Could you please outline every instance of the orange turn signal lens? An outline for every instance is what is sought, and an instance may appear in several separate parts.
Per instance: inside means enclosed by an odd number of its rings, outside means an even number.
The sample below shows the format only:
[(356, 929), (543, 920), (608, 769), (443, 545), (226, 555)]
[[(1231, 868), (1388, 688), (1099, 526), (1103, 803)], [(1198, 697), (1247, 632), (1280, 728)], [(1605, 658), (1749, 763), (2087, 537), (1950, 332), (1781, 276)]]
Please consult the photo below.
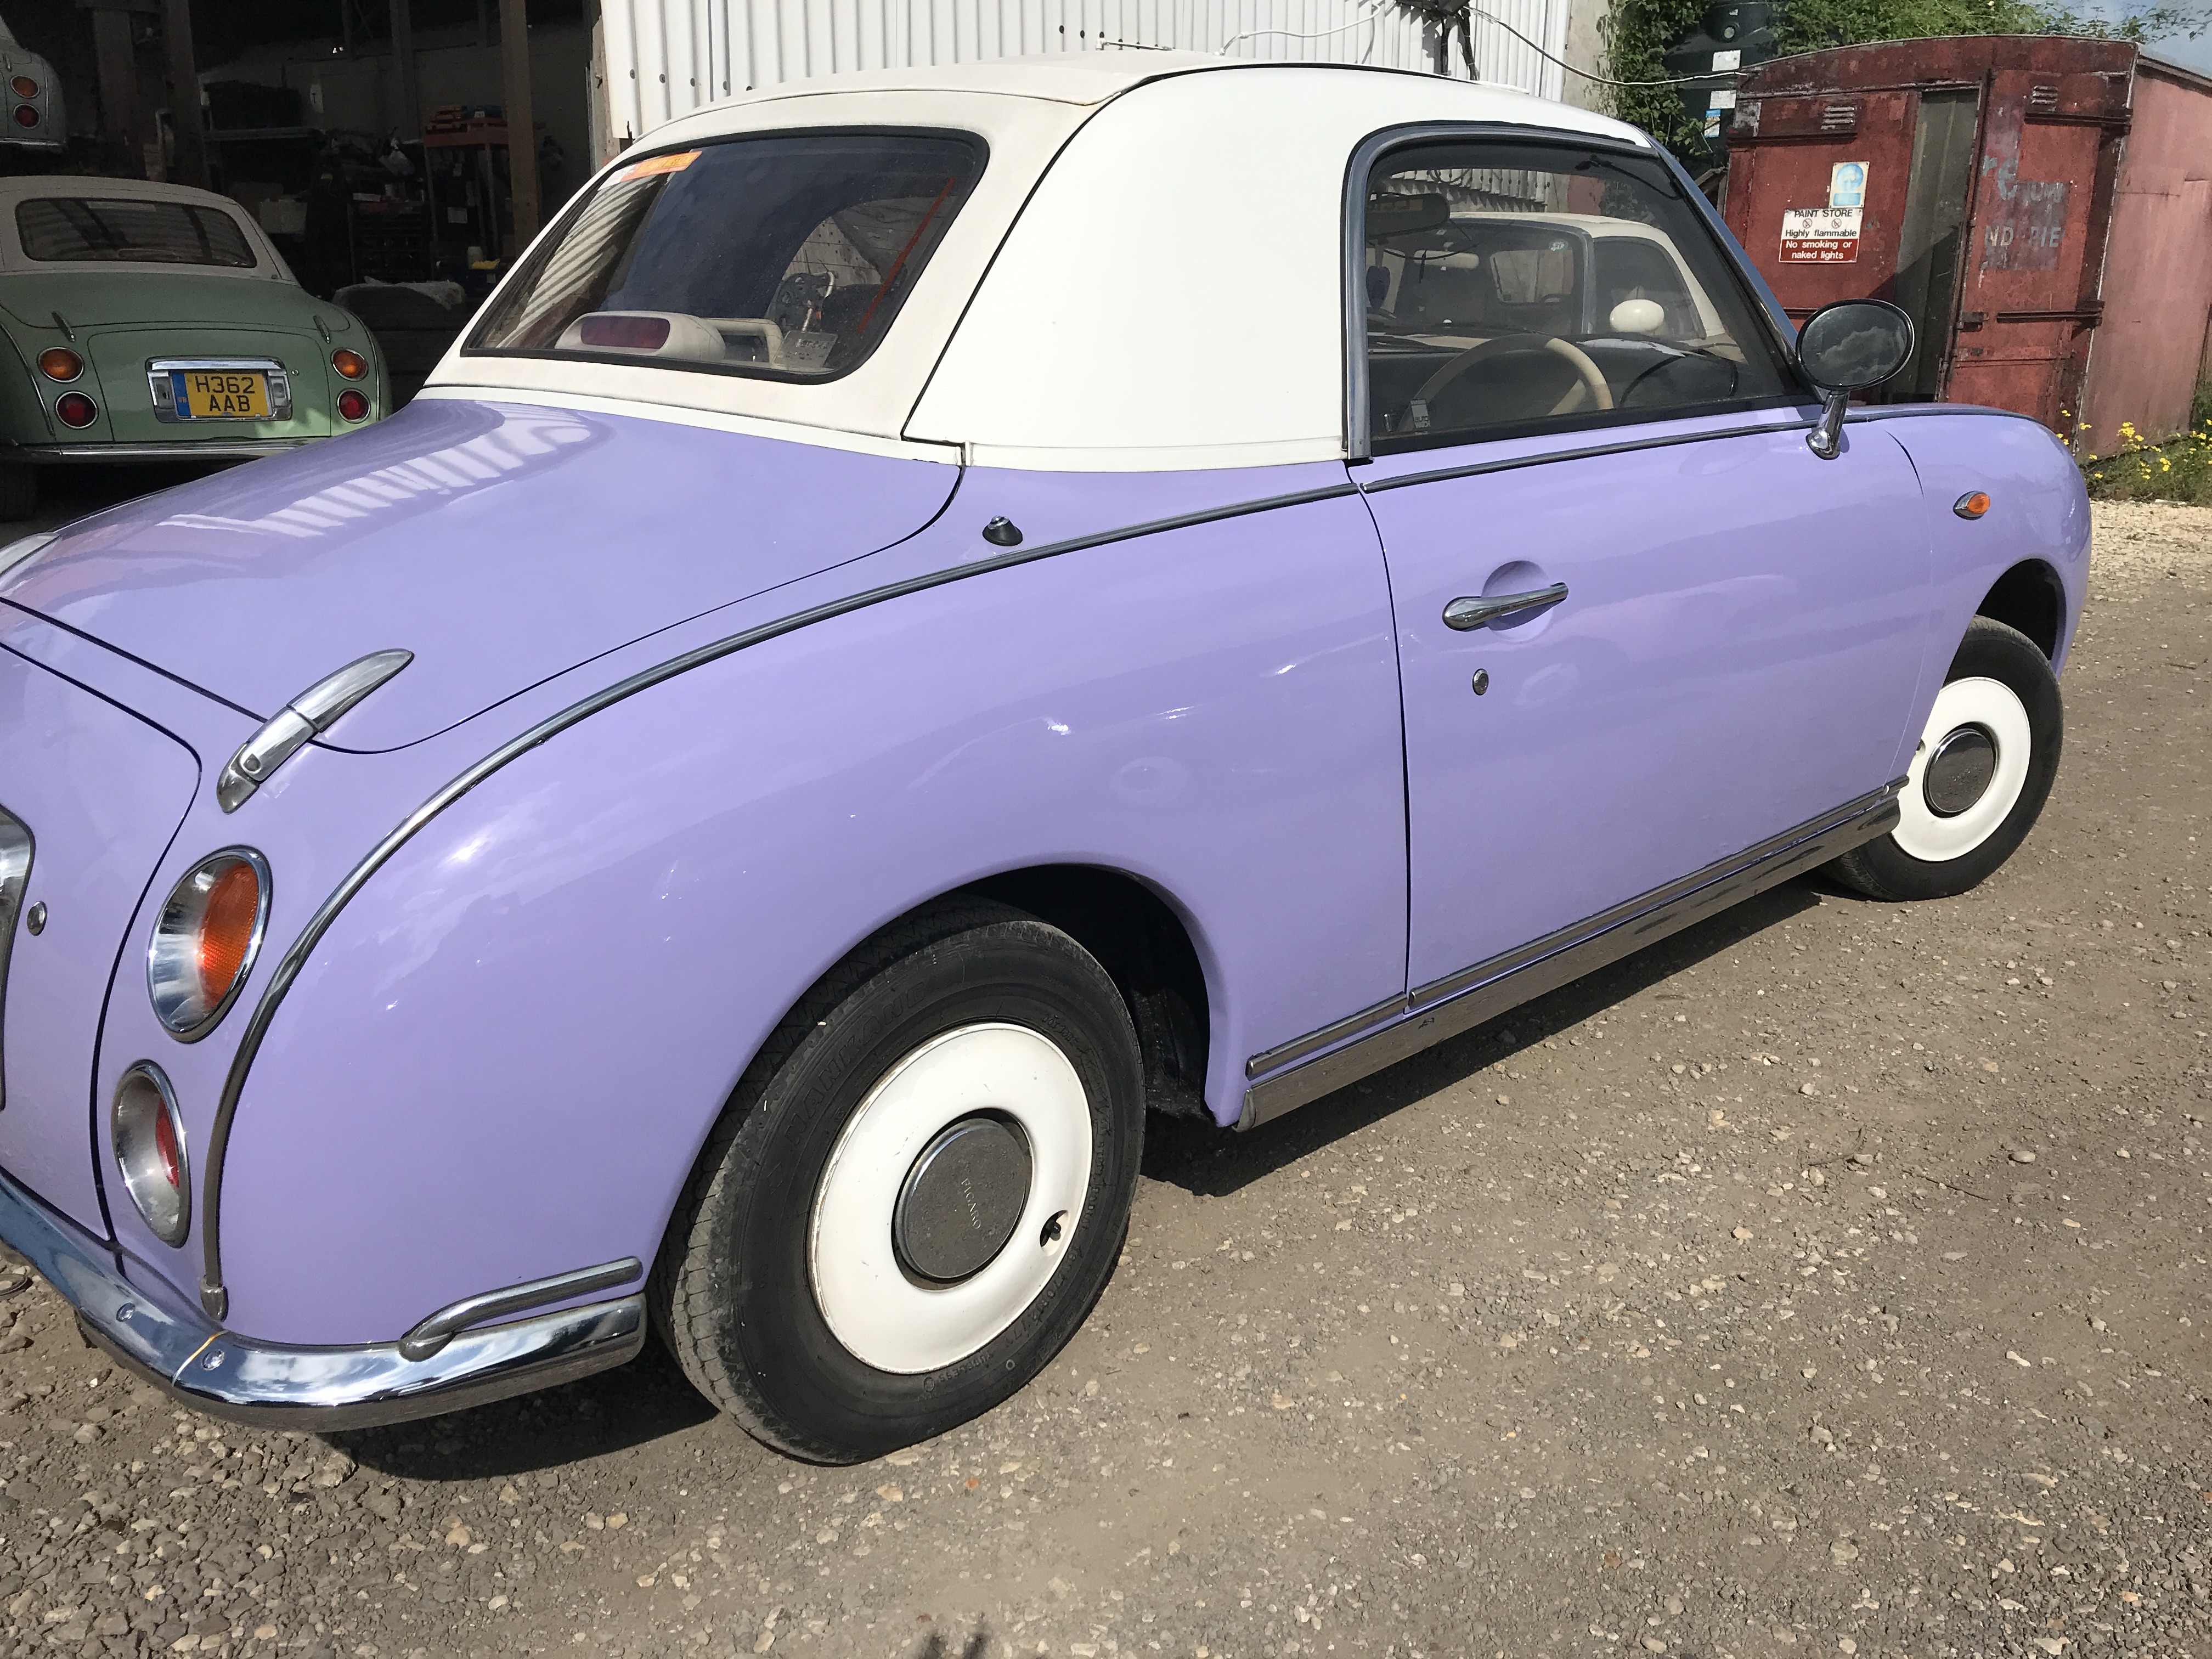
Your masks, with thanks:
[(258, 854), (240, 847), (210, 856), (176, 884), (163, 908), (149, 952), (149, 988), (156, 1015), (173, 1033), (190, 1042), (211, 1028), (233, 1000), (252, 965), (265, 924), (269, 898), (268, 868)]
[(1991, 499), (1986, 492), (1974, 491), (1960, 496), (1953, 507), (1954, 514), (1965, 520), (1978, 520), (1990, 509)]
[(30, 76), (19, 75), (14, 77), (10, 83), (11, 90), (17, 98), (26, 100), (35, 98), (40, 91), (40, 83)]
[(257, 929), (260, 907), (260, 884), (254, 868), (240, 860), (228, 865), (216, 874), (207, 891), (194, 951), (201, 999), (210, 1006), (222, 999), (243, 967)]
[(332, 354), (331, 365), (342, 377), (350, 380), (359, 380), (368, 372), (368, 363), (362, 355), (347, 349), (340, 349)]
[(82, 372), (83, 363), (80, 355), (67, 347), (52, 347), (42, 352), (39, 359), (39, 366), (41, 373), (52, 380), (66, 382), (76, 380)]

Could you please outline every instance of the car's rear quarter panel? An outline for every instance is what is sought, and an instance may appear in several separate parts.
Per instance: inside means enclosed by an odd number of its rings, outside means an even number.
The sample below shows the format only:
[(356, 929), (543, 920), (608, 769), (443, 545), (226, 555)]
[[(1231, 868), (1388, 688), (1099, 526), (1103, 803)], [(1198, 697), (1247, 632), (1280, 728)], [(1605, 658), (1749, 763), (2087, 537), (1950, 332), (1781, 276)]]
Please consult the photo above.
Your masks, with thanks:
[[(239, 1109), (224, 1182), (222, 1259), (239, 1329), (305, 1343), (389, 1340), (446, 1300), (630, 1254), (649, 1261), (696, 1152), (751, 1055), (808, 984), (869, 932), (934, 895), (1004, 870), (1056, 863), (1107, 866), (1146, 882), (1183, 916), (1208, 977), (1212, 1032), (1208, 1100), (1233, 1115), (1245, 1056), (1403, 988), (1404, 839), (1396, 673), (1380, 550), (1362, 504), (1345, 495), (1068, 553), (916, 592), (759, 644), (615, 704), (507, 766), (431, 823), (367, 884), (313, 952), (256, 1060)], [(939, 528), (865, 563), (890, 580), (992, 553), (975, 534), (986, 517), (1006, 512), (1038, 542), (1345, 477), (1327, 465), (1158, 482), (971, 475)]]

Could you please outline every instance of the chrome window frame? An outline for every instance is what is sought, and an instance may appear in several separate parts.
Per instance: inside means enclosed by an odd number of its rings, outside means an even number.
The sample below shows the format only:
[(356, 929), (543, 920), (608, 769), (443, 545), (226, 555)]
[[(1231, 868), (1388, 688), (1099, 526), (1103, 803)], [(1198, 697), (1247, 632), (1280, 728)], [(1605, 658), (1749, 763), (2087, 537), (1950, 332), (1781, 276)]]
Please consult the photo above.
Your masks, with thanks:
[[(1364, 209), (1370, 179), (1376, 166), (1394, 150), (1439, 143), (1485, 142), (1518, 144), (1556, 144), (1643, 159), (1665, 167), (1690, 203), (1692, 215), (1711, 236), (1712, 249), (1739, 283), (1739, 297), (1770, 331), (1759, 343), (1771, 353), (1784, 385), (1783, 394), (1728, 400), (1721, 404), (1628, 412), (1629, 416), (1654, 420), (1796, 405), (1808, 397), (1779, 305), (1694, 182), (1666, 149), (1653, 140), (1647, 147), (1602, 134), (1498, 122), (1414, 123), (1378, 131), (1363, 140), (1350, 157), (1344, 185), (1341, 292), (1345, 353), (1344, 439), (1346, 459), (1355, 462), (1374, 459), (1366, 328)], [(1392, 451), (1480, 442), (1523, 434), (1503, 432), (1444, 433), (1416, 446), (1393, 446)]]

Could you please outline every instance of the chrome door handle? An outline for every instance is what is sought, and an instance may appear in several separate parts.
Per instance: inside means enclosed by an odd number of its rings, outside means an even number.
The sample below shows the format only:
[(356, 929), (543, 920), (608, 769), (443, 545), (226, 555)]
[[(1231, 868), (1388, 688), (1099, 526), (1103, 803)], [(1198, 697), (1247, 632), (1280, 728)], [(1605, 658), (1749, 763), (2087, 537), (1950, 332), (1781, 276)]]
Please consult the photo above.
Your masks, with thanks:
[(1568, 585), (1559, 581), (1540, 590), (1486, 597), (1465, 597), (1454, 599), (1444, 609), (1442, 618), (1449, 628), (1462, 631), (1471, 630), (1502, 617), (1542, 610), (1564, 601), (1568, 596)]

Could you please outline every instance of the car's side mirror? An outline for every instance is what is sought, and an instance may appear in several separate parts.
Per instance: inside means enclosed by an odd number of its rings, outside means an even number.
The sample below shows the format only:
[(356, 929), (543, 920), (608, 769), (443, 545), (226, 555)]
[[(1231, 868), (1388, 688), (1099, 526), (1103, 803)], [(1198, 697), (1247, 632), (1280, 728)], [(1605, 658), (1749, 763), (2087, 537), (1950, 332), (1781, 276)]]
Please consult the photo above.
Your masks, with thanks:
[(1839, 452), (1841, 427), (1850, 393), (1877, 386), (1899, 372), (1912, 354), (1914, 329), (1908, 313), (1887, 301), (1860, 299), (1836, 302), (1816, 312), (1801, 328), (1796, 347), (1799, 368), (1824, 397), (1823, 414), (1808, 439), (1808, 447), (1821, 459), (1834, 459)]

